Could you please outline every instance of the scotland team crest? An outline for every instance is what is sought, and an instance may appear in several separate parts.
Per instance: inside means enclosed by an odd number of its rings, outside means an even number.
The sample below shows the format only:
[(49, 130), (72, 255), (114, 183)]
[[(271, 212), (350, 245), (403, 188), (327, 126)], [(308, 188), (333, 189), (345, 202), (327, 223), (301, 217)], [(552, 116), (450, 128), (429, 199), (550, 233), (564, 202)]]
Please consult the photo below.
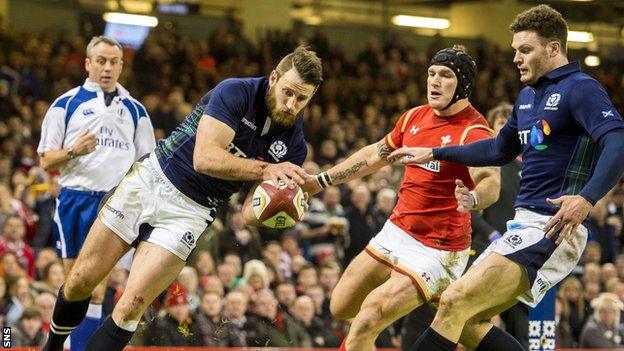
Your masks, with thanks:
[(286, 155), (288, 149), (284, 142), (280, 140), (277, 140), (272, 143), (269, 148), (269, 155), (271, 155), (276, 161), (280, 161), (280, 159)]

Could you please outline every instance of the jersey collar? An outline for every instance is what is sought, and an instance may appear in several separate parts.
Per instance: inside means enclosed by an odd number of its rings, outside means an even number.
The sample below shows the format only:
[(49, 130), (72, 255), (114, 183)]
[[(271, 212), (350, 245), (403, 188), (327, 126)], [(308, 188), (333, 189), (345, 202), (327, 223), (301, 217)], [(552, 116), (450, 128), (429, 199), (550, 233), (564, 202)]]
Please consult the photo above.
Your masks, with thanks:
[(537, 82), (533, 86), (539, 86), (543, 82), (547, 80), (552, 81), (556, 81), (570, 74), (581, 71), (580, 62), (578, 61), (574, 61), (567, 64), (557, 68), (549, 72), (545, 75), (539, 78)]
[[(98, 93), (100, 92), (104, 93), (98, 83), (91, 81), (87, 78), (84, 84), (83, 83), (83, 88), (89, 91)], [(128, 91), (120, 84), (116, 82), (116, 86), (117, 90), (119, 96), (128, 96), (130, 95)]]

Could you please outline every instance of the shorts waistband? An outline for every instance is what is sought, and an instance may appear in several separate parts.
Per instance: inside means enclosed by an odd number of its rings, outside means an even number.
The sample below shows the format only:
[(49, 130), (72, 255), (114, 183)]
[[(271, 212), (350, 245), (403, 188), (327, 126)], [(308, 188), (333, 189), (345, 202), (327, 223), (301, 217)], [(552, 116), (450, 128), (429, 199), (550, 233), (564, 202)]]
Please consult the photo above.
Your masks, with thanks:
[(193, 203), (197, 206), (206, 210), (210, 210), (213, 209), (198, 203), (180, 191), (167, 177), (162, 170), (159, 162), (157, 157), (155, 153), (150, 153), (149, 157), (145, 157), (145, 160), (141, 162), (145, 164), (146, 168), (153, 173), (156, 178), (166, 186), (170, 188), (175, 190), (179, 196)]
[(60, 191), (61, 193), (72, 194), (84, 196), (103, 197), (109, 192), (105, 191), (95, 191), (83, 190), (79, 190), (63, 187), (62, 187)]

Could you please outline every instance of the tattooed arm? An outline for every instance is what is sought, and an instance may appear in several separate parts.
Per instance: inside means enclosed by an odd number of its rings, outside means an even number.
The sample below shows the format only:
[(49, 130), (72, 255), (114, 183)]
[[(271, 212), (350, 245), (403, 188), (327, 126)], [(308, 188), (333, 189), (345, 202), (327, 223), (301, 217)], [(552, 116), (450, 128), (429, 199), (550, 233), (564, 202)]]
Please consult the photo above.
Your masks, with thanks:
[(365, 176), (374, 172), (384, 166), (389, 164), (387, 158), (392, 150), (388, 147), (383, 139), (374, 144), (371, 144), (357, 151), (344, 161), (336, 165), (327, 171), (333, 180), (333, 184), (339, 184), (347, 182), (351, 180)]
[[(334, 185), (340, 184), (358, 178), (368, 175), (383, 167), (391, 163), (388, 159), (389, 154), (394, 150), (386, 145), (385, 138), (378, 142), (367, 146), (357, 151), (345, 160), (326, 171), (330, 176)], [(306, 180), (302, 188), (306, 192), (311, 196), (321, 191), (322, 189), (316, 176), (311, 175)]]

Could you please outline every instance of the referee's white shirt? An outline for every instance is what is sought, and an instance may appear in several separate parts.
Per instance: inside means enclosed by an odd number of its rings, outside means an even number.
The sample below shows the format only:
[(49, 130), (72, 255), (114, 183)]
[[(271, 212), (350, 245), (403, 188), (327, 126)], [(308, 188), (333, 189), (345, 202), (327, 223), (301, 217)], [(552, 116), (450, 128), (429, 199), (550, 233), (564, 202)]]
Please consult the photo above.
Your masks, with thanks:
[(142, 104), (130, 96), (129, 92), (118, 83), (117, 86), (118, 93), (109, 106), (105, 105), (103, 92), (98, 84), (87, 79), (83, 85), (72, 89), (55, 100), (44, 118), (40, 143), (37, 150), (39, 154), (52, 150), (57, 150), (70, 147), (85, 130), (95, 133), (97, 138), (96, 150), (89, 154), (81, 156), (69, 161), (61, 170), (60, 185), (71, 189), (89, 191), (107, 191), (116, 186), (135, 160), (155, 149), (155, 139), (152, 125), (146, 110)]

